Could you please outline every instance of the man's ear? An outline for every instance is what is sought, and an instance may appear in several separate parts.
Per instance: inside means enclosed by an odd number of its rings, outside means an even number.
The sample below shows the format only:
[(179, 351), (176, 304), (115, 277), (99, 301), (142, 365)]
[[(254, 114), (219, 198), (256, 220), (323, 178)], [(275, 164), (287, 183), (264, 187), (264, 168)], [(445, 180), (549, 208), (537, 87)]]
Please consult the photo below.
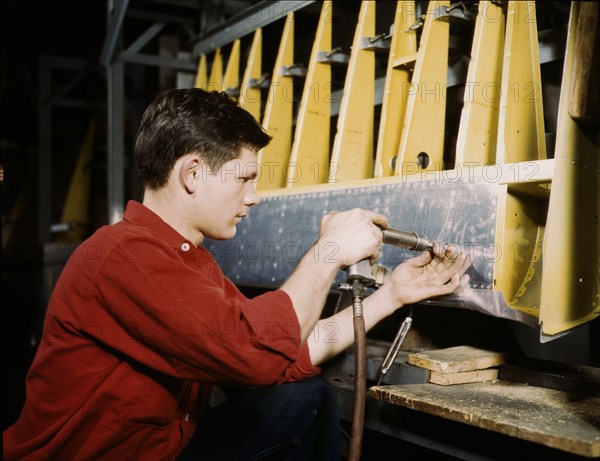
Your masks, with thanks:
[(185, 188), (187, 192), (191, 194), (196, 192), (199, 182), (201, 179), (201, 172), (202, 162), (198, 155), (192, 154), (181, 157), (178, 174), (180, 184)]

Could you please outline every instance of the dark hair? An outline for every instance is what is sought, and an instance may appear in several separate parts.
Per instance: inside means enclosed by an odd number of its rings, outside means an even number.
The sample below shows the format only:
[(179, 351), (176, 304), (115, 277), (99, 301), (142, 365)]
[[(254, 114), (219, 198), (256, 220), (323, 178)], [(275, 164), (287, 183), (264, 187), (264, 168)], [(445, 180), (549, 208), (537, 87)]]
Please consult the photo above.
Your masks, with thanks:
[(156, 190), (164, 186), (175, 163), (180, 157), (190, 153), (197, 153), (206, 163), (212, 172), (217, 172), (223, 164), (238, 157), (242, 148), (248, 148), (256, 152), (264, 147), (270, 142), (271, 138), (250, 113), (245, 110), (224, 92), (213, 91), (208, 92), (198, 88), (169, 90), (158, 94), (145, 111), (136, 139), (134, 151), (140, 175), (146, 187)]

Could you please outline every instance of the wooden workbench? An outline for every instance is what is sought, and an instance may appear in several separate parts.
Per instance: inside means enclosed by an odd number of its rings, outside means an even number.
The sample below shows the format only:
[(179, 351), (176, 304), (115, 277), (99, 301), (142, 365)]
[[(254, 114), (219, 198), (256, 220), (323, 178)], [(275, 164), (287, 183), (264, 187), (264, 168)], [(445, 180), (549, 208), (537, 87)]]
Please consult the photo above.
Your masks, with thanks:
[(434, 384), (415, 384), (376, 386), (369, 388), (370, 397), (397, 405), (486, 429), (586, 457), (600, 457), (600, 398), (563, 392), (556, 390), (502, 381), (442, 386)]

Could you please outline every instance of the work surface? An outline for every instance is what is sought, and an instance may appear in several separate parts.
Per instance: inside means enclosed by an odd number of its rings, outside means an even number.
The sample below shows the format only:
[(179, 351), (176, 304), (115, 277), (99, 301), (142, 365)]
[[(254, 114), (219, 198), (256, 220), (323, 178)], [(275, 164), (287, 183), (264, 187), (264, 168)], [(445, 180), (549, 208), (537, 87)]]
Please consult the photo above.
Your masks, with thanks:
[(486, 429), (587, 457), (600, 457), (600, 398), (570, 393), (538, 387), (502, 381), (442, 386), (434, 384), (411, 384), (380, 386), (370, 387), (369, 394), (372, 398)]

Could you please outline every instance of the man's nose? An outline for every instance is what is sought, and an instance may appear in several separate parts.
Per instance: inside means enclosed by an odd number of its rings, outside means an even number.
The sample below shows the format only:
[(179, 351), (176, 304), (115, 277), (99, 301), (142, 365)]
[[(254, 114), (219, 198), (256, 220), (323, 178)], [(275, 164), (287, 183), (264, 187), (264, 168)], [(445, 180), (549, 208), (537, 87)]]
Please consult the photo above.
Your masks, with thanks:
[(256, 205), (261, 202), (259, 201), (261, 200), (256, 190), (256, 182), (249, 182), (248, 185), (248, 189), (244, 197), (244, 205), (248, 206), (252, 206)]

